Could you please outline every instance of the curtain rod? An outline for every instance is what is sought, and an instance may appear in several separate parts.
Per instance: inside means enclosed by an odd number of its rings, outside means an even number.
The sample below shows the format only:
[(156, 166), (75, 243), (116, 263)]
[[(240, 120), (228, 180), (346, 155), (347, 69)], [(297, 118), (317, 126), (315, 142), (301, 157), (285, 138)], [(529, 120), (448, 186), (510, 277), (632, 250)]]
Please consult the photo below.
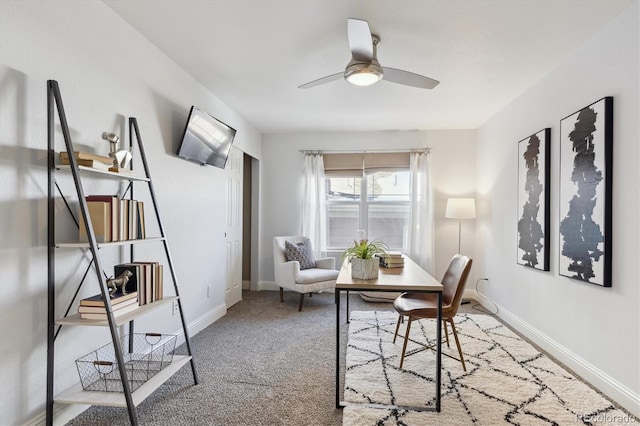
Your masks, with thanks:
[(396, 152), (419, 152), (430, 153), (431, 149), (429, 146), (425, 148), (397, 149), (389, 149), (367, 150), (304, 150), (300, 149), (299, 152), (305, 154), (323, 154), (342, 153), (346, 154), (373, 153)]

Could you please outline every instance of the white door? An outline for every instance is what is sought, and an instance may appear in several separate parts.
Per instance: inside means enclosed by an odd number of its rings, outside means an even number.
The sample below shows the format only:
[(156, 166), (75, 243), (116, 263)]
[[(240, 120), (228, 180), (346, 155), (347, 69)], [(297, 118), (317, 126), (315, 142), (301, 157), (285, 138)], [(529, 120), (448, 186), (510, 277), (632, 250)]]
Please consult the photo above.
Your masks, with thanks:
[(242, 208), (243, 168), (243, 152), (236, 148), (232, 147), (225, 169), (226, 179), (226, 229), (225, 236), (226, 258), (226, 283), (225, 300), (227, 308), (242, 300)]

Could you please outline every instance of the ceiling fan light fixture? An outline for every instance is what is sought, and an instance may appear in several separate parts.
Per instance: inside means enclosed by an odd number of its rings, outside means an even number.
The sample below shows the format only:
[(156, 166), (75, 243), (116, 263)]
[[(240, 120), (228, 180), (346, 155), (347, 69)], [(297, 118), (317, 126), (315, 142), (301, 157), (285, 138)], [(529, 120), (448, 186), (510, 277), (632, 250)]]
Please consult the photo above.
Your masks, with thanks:
[(349, 74), (345, 74), (346, 81), (354, 85), (359, 86), (368, 86), (373, 84), (377, 82), (382, 78), (382, 74), (373, 70), (364, 69), (356, 72), (353, 72)]
[(347, 33), (349, 46), (352, 56), (344, 71), (329, 75), (298, 86), (298, 88), (305, 89), (338, 80), (342, 76), (348, 83), (358, 86), (371, 86), (384, 78), (387, 82), (423, 89), (433, 89), (439, 84), (437, 80), (407, 71), (388, 67), (383, 68), (377, 60), (377, 49), (380, 44), (380, 39), (377, 35), (372, 34), (367, 21), (358, 19), (349, 18), (347, 22)]
[(381, 80), (383, 76), (383, 69), (377, 64), (373, 62), (371, 63), (357, 63), (349, 65), (345, 71), (344, 76), (345, 80), (351, 84), (358, 86), (369, 86)]

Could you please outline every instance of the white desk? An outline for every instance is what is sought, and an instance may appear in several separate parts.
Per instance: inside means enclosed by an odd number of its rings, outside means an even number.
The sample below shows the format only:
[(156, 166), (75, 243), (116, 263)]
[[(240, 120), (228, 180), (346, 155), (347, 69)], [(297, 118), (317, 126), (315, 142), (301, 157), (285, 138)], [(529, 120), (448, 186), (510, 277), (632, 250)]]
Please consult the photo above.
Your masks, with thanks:
[[(347, 322), (349, 322), (349, 291), (381, 291), (425, 293), (436, 293), (438, 302), (436, 324), (436, 399), (435, 410), (440, 413), (441, 381), (441, 346), (442, 296), (443, 288), (442, 284), (430, 275), (414, 262), (405, 256), (404, 268), (380, 268), (378, 279), (369, 280), (355, 279), (351, 277), (351, 265), (347, 261), (343, 264), (336, 282), (335, 296), (336, 306), (336, 408), (341, 408), (351, 404), (340, 400), (340, 292), (347, 291)], [(404, 407), (416, 410), (415, 407)]]

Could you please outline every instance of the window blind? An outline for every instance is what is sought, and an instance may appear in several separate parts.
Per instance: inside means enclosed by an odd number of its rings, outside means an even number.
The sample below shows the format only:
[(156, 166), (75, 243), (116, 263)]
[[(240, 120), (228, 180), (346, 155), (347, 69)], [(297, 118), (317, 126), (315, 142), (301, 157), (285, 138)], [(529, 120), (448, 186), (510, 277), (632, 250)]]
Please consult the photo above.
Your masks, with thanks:
[(410, 152), (386, 152), (384, 153), (333, 153), (323, 154), (325, 175), (331, 177), (361, 177), (365, 174), (372, 173), (379, 171), (389, 171), (408, 170), (410, 167)]

